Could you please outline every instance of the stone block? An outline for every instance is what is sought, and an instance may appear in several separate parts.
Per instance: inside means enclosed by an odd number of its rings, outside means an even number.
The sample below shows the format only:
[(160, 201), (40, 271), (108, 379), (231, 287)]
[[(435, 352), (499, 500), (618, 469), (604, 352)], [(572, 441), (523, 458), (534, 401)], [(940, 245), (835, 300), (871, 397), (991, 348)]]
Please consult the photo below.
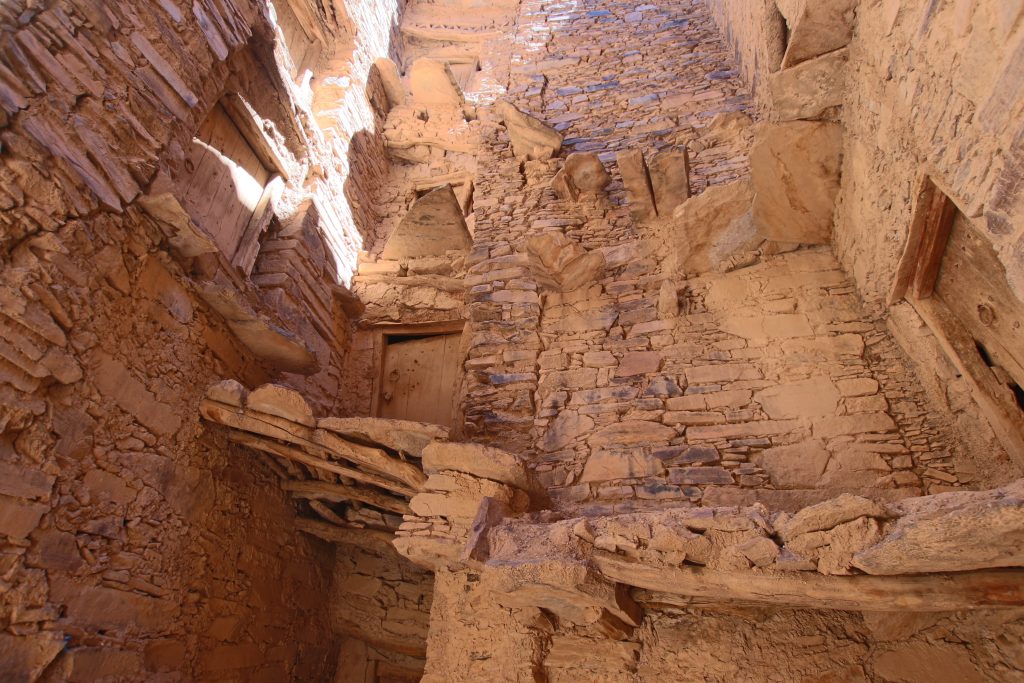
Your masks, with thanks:
[(176, 434), (181, 425), (181, 419), (172, 407), (157, 400), (141, 381), (137, 380), (123, 363), (101, 351), (96, 351), (93, 358), (97, 366), (91, 376), (99, 391), (126, 412), (132, 415), (142, 424), (156, 433), (165, 436)]
[(838, 124), (817, 122), (798, 121), (759, 126), (750, 156), (751, 172), (755, 194), (753, 205), (753, 220), (760, 234), (769, 240), (810, 244), (826, 244), (830, 242), (835, 201), (839, 188), (842, 130)]
[(642, 151), (638, 150), (618, 151), (616, 158), (620, 173), (626, 189), (630, 212), (636, 221), (646, 221), (657, 217), (654, 195), (646, 163)]
[(735, 363), (726, 364), (697, 366), (685, 369), (686, 380), (690, 385), (703, 384), (720, 384), (743, 380), (756, 380), (762, 377), (760, 370), (755, 366), (749, 364)]
[(892, 418), (886, 413), (864, 413), (862, 414), (830, 417), (815, 421), (812, 428), (815, 436), (826, 439), (841, 436), (875, 432), (883, 433), (896, 431), (896, 425)]
[(0, 633), (0, 680), (8, 681), (12, 683), (26, 683), (39, 680), (46, 668), (65, 647), (65, 642), (62, 632), (51, 631), (31, 634), (30, 633), (15, 635), (8, 633)]
[(659, 458), (668, 466), (677, 465), (706, 464), (718, 462), (720, 458), (718, 450), (714, 446), (702, 445), (682, 445), (659, 449), (653, 452), (654, 456)]
[(669, 483), (680, 485), (732, 485), (734, 482), (732, 474), (727, 470), (721, 467), (686, 467), (682, 468), (669, 468)]
[(27, 467), (14, 463), (0, 462), (0, 494), (27, 499), (40, 499), (45, 500), (50, 497), (55, 477), (32, 467)]
[(771, 341), (800, 337), (808, 337), (813, 335), (813, 330), (806, 315), (799, 313), (745, 316), (732, 315), (724, 317), (721, 324), (721, 330), (748, 340), (757, 345), (763, 345)]
[(646, 374), (651, 374), (657, 372), (661, 363), (661, 355), (657, 352), (650, 351), (648, 352), (629, 352), (624, 354), (620, 360), (615, 372), (615, 377), (627, 377)]
[(776, 72), (769, 78), (769, 90), (771, 95), (773, 120), (785, 121), (820, 118), (829, 108), (842, 105), (845, 93), (847, 50), (838, 50), (801, 63), (797, 66)]
[(451, 186), (446, 184), (429, 192), (416, 200), (389, 237), (381, 254), (382, 259), (398, 260), (431, 256), (443, 256), (449, 251), (469, 251), (472, 242), (461, 206)]
[(783, 69), (789, 68), (804, 61), (839, 49), (847, 45), (852, 37), (856, 8), (859, 0), (789, 0), (779, 4), (790, 30), (787, 49), (782, 62)]
[(424, 57), (416, 60), (409, 69), (408, 78), (413, 103), (428, 108), (440, 107), (445, 108), (454, 108), (461, 107), (464, 102), (463, 95), (459, 86), (455, 79), (447, 62)]
[(666, 442), (677, 434), (675, 430), (660, 423), (636, 420), (628, 420), (603, 427), (589, 437), (588, 442), (591, 446), (616, 445), (657, 445)]
[(797, 382), (783, 384), (760, 391), (754, 395), (754, 400), (760, 403), (764, 412), (774, 419), (805, 418), (824, 416), (834, 416), (837, 411), (840, 395), (834, 384), (827, 377), (819, 376)]
[(652, 157), (648, 166), (648, 171), (657, 215), (664, 217), (671, 216), (673, 211), (690, 197), (689, 173), (690, 169), (689, 159), (686, 148), (676, 150), (662, 151)]
[(540, 443), (540, 449), (547, 452), (557, 451), (565, 448), (581, 437), (586, 437), (594, 427), (593, 419), (585, 415), (581, 415), (574, 411), (563, 411), (549, 424)]
[(0, 494), (0, 533), (14, 539), (24, 539), (37, 527), (42, 516), (49, 510), (49, 506), (39, 503), (32, 503)]
[(596, 450), (587, 460), (580, 481), (585, 482), (605, 481), (663, 475), (665, 468), (661, 460), (637, 449), (632, 450)]
[(546, 160), (558, 153), (562, 144), (562, 136), (557, 131), (537, 119), (522, 112), (512, 105), (504, 101), (499, 101), (495, 106), (495, 111), (502, 120), (505, 126), (512, 144), (513, 149), (517, 157), (529, 160)]
[(820, 442), (815, 440), (808, 440), (796, 444), (766, 449), (753, 457), (753, 461), (768, 473), (771, 483), (777, 488), (793, 489), (812, 488), (817, 485), (827, 466), (830, 455)]
[(843, 397), (855, 397), (871, 395), (877, 393), (879, 389), (879, 384), (876, 379), (868, 378), (854, 378), (850, 379), (840, 379), (835, 382), (836, 386)]
[(881, 454), (851, 450), (839, 446), (832, 456), (824, 473), (820, 480), (819, 486), (826, 488), (848, 490), (852, 489), (878, 487), (881, 479), (891, 472), (891, 468)]
[(712, 186), (678, 206), (671, 213), (665, 237), (670, 248), (666, 264), (668, 272), (676, 274), (698, 274), (724, 269), (732, 256), (757, 248), (764, 238), (757, 233), (751, 213), (754, 197), (753, 189), (749, 180), (741, 180), (724, 185)]

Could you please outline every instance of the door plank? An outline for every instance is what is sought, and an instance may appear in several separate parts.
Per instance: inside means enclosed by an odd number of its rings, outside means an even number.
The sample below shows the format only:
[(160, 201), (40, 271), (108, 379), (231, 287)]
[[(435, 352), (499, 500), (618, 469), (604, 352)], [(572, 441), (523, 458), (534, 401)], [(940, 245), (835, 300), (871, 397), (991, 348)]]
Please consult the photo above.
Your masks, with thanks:
[(386, 346), (384, 356), (380, 416), (393, 419), (411, 420), (447, 426), (452, 426), (457, 389), (461, 366), (461, 334), (448, 334), (415, 339), (393, 341)]

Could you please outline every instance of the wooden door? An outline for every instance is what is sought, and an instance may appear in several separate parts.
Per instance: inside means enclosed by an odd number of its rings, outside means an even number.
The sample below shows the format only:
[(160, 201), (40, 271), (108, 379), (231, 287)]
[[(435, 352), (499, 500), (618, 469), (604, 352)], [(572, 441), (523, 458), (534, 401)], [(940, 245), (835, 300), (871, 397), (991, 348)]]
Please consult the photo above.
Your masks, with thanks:
[(960, 322), (973, 339), (977, 352), (996, 377), (998, 384), (1006, 386), (1000, 393), (1011, 413), (1021, 418), (1024, 404), (1024, 334), (1024, 306), (1009, 287), (1004, 268), (989, 241), (979, 234), (965, 215), (956, 212), (935, 285), (935, 294)]
[(424, 337), (390, 337), (385, 347), (379, 411), (381, 417), (426, 422), (451, 427), (456, 413), (459, 381), (462, 362), (460, 351), (461, 334), (447, 334)]
[(270, 173), (221, 104), (217, 104), (202, 124), (192, 141), (186, 160), (186, 175), (179, 183), (179, 196), (185, 209), (194, 222), (210, 234), (224, 255), (230, 259), (234, 256), (247, 226), (262, 196)]

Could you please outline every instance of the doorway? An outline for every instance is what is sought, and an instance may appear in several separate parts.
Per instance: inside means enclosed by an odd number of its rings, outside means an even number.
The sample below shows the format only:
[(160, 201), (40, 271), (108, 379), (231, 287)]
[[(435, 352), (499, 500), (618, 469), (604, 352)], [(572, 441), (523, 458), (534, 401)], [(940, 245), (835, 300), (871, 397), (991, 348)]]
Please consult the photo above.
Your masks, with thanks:
[(462, 329), (463, 324), (460, 320), (455, 326), (449, 325), (445, 328), (413, 326), (383, 330), (380, 339), (381, 356), (375, 414), (383, 418), (409, 420), (441, 425), (450, 428), (455, 426), (463, 371)]

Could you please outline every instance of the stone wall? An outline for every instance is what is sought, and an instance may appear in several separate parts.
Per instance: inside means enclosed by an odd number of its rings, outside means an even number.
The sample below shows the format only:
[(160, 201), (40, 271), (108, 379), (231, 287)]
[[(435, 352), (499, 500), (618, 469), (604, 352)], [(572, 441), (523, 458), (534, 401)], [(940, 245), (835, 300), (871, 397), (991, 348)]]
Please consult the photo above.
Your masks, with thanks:
[(340, 683), (362, 683), (366, 680), (388, 680), (389, 675), (406, 677), (416, 680), (422, 675), (433, 592), (433, 575), (393, 553), (382, 556), (366, 550), (349, 547), (338, 553), (333, 579), (331, 607), (334, 630), (348, 637), (343, 643), (336, 681)]
[[(556, 197), (550, 183), (561, 162), (517, 160), (503, 128), (489, 123), (478, 160), (475, 246), (467, 267), (471, 329), (465, 414), (475, 437), (531, 455), (542, 478), (562, 505), (588, 504), (594, 512), (697, 502), (735, 502), (759, 498), (781, 507), (797, 507), (844, 490), (872, 489), (875, 496), (893, 497), (957, 484), (947, 414), (934, 415), (886, 330), (863, 308), (851, 282), (827, 252), (799, 251), (735, 273), (685, 278), (669, 249), (686, 242), (681, 222), (639, 223), (633, 215), (615, 163), (615, 152), (690, 147), (691, 189), (699, 198), (706, 187), (725, 188), (745, 176), (750, 137), (735, 116), (750, 105), (702, 3), (622, 12), (615, 6), (561, 12), (523, 5), (519, 29), (522, 53), (514, 57), (509, 95), (517, 105), (564, 132), (566, 151), (596, 152), (614, 178), (606, 194), (584, 195), (575, 203)], [(585, 249), (602, 253), (606, 267), (592, 281), (570, 292), (549, 291), (536, 279), (525, 244), (532, 235), (562, 234)], [(625, 32), (650, 36), (650, 54), (627, 40)], [(605, 46), (581, 47), (598, 26)], [(815, 473), (786, 471), (813, 459)], [(659, 86), (659, 69), (676, 76), (670, 85)], [(631, 74), (654, 74), (634, 83)]]
[[(7, 3), (0, 11), (0, 125), (3, 212), (0, 216), (0, 530), (5, 584), (0, 606), (0, 678), (33, 681), (46, 669), (48, 680), (327, 680), (339, 653), (326, 602), (335, 548), (294, 531), (295, 506), (278, 485), (280, 466), (228, 442), (224, 435), (199, 423), (198, 406), (207, 385), (228, 377), (252, 386), (273, 378), (301, 389), (318, 408), (332, 411), (349, 340), (350, 296), (341, 284), (360, 244), (330, 209), (346, 203), (335, 171), (348, 163), (334, 143), (357, 129), (326, 132), (316, 125), (330, 119), (303, 79), (292, 81), (288, 51), (263, 2), (222, 0), (191, 3)], [(194, 131), (225, 92), (238, 93), (286, 180), (266, 219), (254, 262), (241, 271), (204, 246), (203, 232), (190, 223), (172, 193)], [(397, 15), (366, 14), (372, 25), (350, 22), (343, 4), (295, 2), (309, 32), (323, 42), (323, 58), (372, 61), (386, 51)], [(316, 370), (276, 365), (280, 349), (312, 358)], [(365, 78), (349, 88), (368, 112)], [(342, 112), (332, 118), (353, 125), (361, 120)], [(350, 30), (379, 37), (354, 41)]]
[(869, 302), (876, 303), (888, 291), (907, 230), (920, 175), (929, 174), (991, 242), (1006, 269), (1006, 277), (1019, 298), (1024, 298), (1024, 238), (1020, 194), (1013, 190), (1020, 178), (1020, 90), (1019, 56), (1024, 43), (1020, 11), (1002, 2), (954, 3), (938, 6), (923, 1), (907, 4), (887, 2), (858, 9), (855, 34), (850, 44), (850, 66), (843, 120), (845, 125), (844, 182), (836, 213), (836, 251)]
[[(631, 244), (642, 237), (625, 204), (625, 193), (612, 161), (617, 151), (635, 149), (651, 154), (696, 140), (716, 114), (741, 110), (748, 104), (743, 88), (699, 3), (681, 3), (638, 10), (625, 3), (543, 4), (521, 4), (508, 90), (510, 102), (561, 131), (567, 151), (596, 152), (615, 178), (606, 197), (573, 205), (558, 200), (549, 184), (559, 167), (555, 161), (519, 163), (505, 135), (493, 122), (486, 128), (478, 162), (475, 241), (467, 278), (473, 335), (466, 370), (470, 374), (465, 413), (475, 437), (529, 449), (535, 414), (545, 418), (546, 406), (536, 402), (543, 373), (563, 370), (558, 337), (576, 332), (604, 336), (618, 316), (609, 304), (620, 296), (628, 312), (622, 323), (650, 321), (649, 296), (659, 288), (654, 260), (638, 259), (622, 271), (631, 254)], [(567, 313), (570, 309), (542, 293), (526, 267), (525, 239), (542, 232), (563, 233), (587, 249), (607, 248), (618, 270), (606, 273), (626, 283), (588, 301), (582, 314), (552, 330), (543, 330), (542, 305)], [(747, 167), (743, 148), (731, 141), (692, 155), (692, 191), (741, 176)], [(596, 381), (573, 388), (597, 388)]]
[[(796, 2), (735, 3), (728, 0), (711, 0), (708, 8), (741, 59), (743, 74), (754, 83), (758, 110), (767, 118), (792, 118), (794, 101), (823, 95), (839, 107), (825, 110), (825, 117), (839, 120), (843, 127), (841, 184), (834, 213), (833, 242), (838, 259), (851, 276), (870, 316), (887, 323), (932, 399), (933, 411), (945, 414), (966, 454), (962, 471), (976, 470), (980, 481), (998, 484), (1018, 472), (992, 434), (992, 429), (970, 395), (970, 387), (913, 308), (905, 303), (887, 307), (899, 260), (904, 251), (922, 178), (928, 177), (942, 189), (992, 245), (1003, 265), (1009, 286), (1020, 295), (1021, 243), (1016, 193), (1009, 191), (1019, 173), (1015, 139), (1019, 134), (1012, 111), (1021, 104), (1010, 95), (1019, 80), (1013, 55), (1024, 43), (1019, 12), (999, 3), (835, 3), (817, 6)], [(845, 49), (781, 70), (761, 56), (777, 49), (775, 25), (757, 18), (778, 11), (789, 21), (789, 43), (808, 44), (808, 32), (799, 29), (812, 7), (836, 8), (831, 24), (845, 25), (846, 37), (828, 48), (845, 45)]]

